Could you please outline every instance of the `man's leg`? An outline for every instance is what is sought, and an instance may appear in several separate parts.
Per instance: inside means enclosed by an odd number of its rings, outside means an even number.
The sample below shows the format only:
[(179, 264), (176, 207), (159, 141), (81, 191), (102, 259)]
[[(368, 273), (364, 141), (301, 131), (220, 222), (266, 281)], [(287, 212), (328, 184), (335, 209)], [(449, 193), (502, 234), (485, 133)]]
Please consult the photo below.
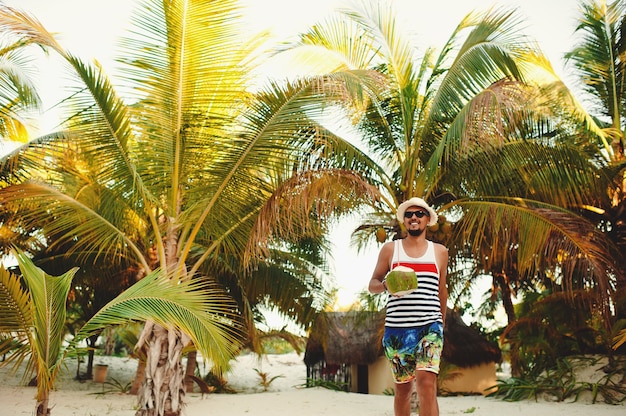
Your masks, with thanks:
[(403, 383), (395, 383), (394, 404), (394, 412), (395, 416), (410, 416), (411, 408), (411, 404), (410, 400), (414, 387), (414, 381)]
[(419, 416), (439, 416), (439, 411), (437, 397), (437, 374), (430, 371), (418, 370), (416, 376), (417, 392), (419, 403)]

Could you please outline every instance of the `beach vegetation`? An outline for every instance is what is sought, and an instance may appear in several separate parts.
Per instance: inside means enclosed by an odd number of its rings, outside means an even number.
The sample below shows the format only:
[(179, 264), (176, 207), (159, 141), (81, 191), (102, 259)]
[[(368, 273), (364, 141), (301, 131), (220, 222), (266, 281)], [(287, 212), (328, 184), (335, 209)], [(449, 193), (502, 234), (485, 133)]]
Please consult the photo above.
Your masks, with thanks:
[[(111, 277), (129, 274), (132, 282), (140, 281), (161, 268), (176, 283), (201, 282), (220, 291), (214, 298), (231, 307), (237, 319), (226, 320), (205, 335), (215, 339), (214, 348), (201, 354), (219, 370), (247, 346), (258, 352), (255, 324), (264, 317), (260, 309), (272, 307), (305, 328), (324, 305), (326, 280), (325, 235), (331, 220), (351, 211), (356, 204), (379, 199), (378, 189), (356, 172), (366, 173), (376, 166), (320, 122), (322, 110), (330, 102), (350, 101), (362, 95), (362, 84), (341, 82), (343, 77), (314, 77), (291, 83), (268, 83), (260, 86), (254, 70), (264, 38), (246, 33), (239, 18), (237, 0), (168, 2), (140, 0), (133, 16), (133, 29), (119, 44), (120, 75), (112, 79), (97, 61), (85, 61), (62, 46), (33, 16), (8, 6), (0, 5), (0, 30), (19, 47), (45, 52), (61, 60), (66, 71), (63, 84), (70, 91), (58, 107), (63, 122), (58, 131), (35, 138), (1, 160), (2, 209), (14, 231), (25, 230), (34, 242), (26, 240), (21, 248), (26, 252), (43, 254), (36, 263), (45, 269), (60, 256), (85, 271), (95, 259), (112, 270)], [(193, 340), (176, 328), (147, 321), (135, 347), (142, 353), (137, 372), (139, 415), (180, 414), (183, 404), (185, 372), (193, 374), (194, 369), (181, 366), (186, 353), (193, 368), (196, 354), (186, 349)], [(374, 71), (362, 74), (372, 88), (378, 79)]]
[(581, 377), (587, 367), (596, 365), (600, 359), (605, 358), (600, 356), (572, 356), (559, 358), (553, 367), (535, 375), (523, 377), (514, 377), (498, 380), (497, 385), (489, 389), (488, 397), (495, 397), (509, 401), (534, 400), (545, 399), (553, 401), (577, 401), (584, 395), (589, 395), (592, 403), (600, 401), (609, 404), (617, 404), (626, 400), (626, 388), (623, 384), (626, 374), (626, 361), (622, 359), (617, 367), (599, 369), (594, 373), (594, 377)]
[(276, 335), (275, 331), (271, 331), (263, 335), (261, 354), (286, 354), (294, 352), (299, 354), (304, 350), (305, 339), (302, 337), (294, 335), (293, 333), (285, 330), (280, 330), (280, 335)]
[(35, 414), (39, 416), (47, 416), (51, 414), (49, 402), (59, 372), (63, 370), (65, 358), (76, 353), (86, 338), (110, 326), (120, 325), (132, 321), (148, 322), (161, 325), (165, 328), (176, 328), (192, 340), (198, 349), (209, 356), (214, 348), (225, 348), (224, 344), (232, 343), (232, 338), (219, 336), (223, 330), (217, 331), (218, 326), (231, 326), (235, 316), (227, 298), (213, 287), (201, 282), (175, 282), (158, 268), (129, 288), (106, 305), (78, 330), (70, 342), (66, 342), (66, 304), (73, 278), (78, 269), (74, 268), (59, 276), (52, 276), (35, 266), (31, 259), (23, 252), (16, 250), (15, 254), (19, 267), (19, 276), (0, 267), (0, 291), (2, 295), (0, 306), (0, 331), (6, 340), (10, 335), (15, 342), (0, 343), (0, 354), (8, 354), (0, 366), (12, 365), (15, 372), (22, 363), (26, 362), (25, 378), (34, 374), (37, 388)]
[[(595, 0), (591, 1), (580, 1), (580, 9), (577, 20), (575, 44), (565, 57), (575, 79), (579, 82), (582, 96), (585, 100), (589, 112), (603, 129), (610, 141), (611, 164), (603, 168), (603, 172), (612, 179), (606, 190), (607, 200), (599, 206), (593, 220), (612, 243), (619, 247), (616, 257), (621, 263), (623, 270), (626, 259), (626, 134), (626, 98), (624, 80), (626, 73), (626, 57), (623, 52), (624, 48), (624, 40), (622, 29), (626, 21), (626, 0)], [(616, 295), (613, 300), (615, 311), (615, 318), (610, 323), (620, 319), (626, 319), (626, 279), (617, 276), (614, 282)], [(613, 340), (614, 348), (626, 342), (626, 331), (616, 332)]]
[(412, 196), (423, 197), (439, 211), (441, 223), (430, 231), (427, 238), (445, 244), (450, 250), (449, 286), (452, 302), (461, 304), (486, 275), (491, 281), (487, 314), (502, 306), (509, 324), (516, 322), (515, 301), (526, 293), (541, 292), (549, 285), (569, 294), (562, 299), (571, 302), (574, 292), (583, 287), (593, 299), (584, 306), (600, 314), (607, 333), (617, 318), (613, 306), (618, 304), (620, 282), (624, 280), (623, 251), (608, 231), (619, 228), (620, 218), (598, 217), (597, 213), (617, 209), (614, 199), (621, 196), (622, 143), (612, 137), (612, 129), (590, 114), (553, 69), (547, 58), (524, 35), (518, 14), (503, 7), (470, 14), (462, 20), (442, 47), (419, 51), (404, 34), (393, 13), (393, 8), (365, 3), (316, 25), (285, 49), (314, 50), (327, 58), (315, 60), (326, 67), (330, 63), (343, 71), (377, 69), (387, 82), (382, 89), (371, 90), (366, 105), (354, 116), (357, 144), (384, 169), (376, 179), (384, 198), (368, 206), (351, 238), (358, 248), (402, 237), (404, 230), (394, 217), (396, 205)]
[[(500, 341), (507, 344), (515, 375), (502, 386), (503, 397), (536, 397), (546, 391), (561, 400), (587, 390), (606, 400), (616, 386), (605, 380), (583, 385), (569, 377), (563, 355), (603, 352), (609, 355), (626, 342), (626, 330), (616, 325), (624, 317), (625, 179), (623, 96), (623, 41), (617, 36), (624, 21), (626, 2), (585, 1), (579, 29), (586, 37), (567, 57), (579, 69), (585, 92), (597, 98), (598, 113), (588, 112), (559, 78), (544, 55), (522, 34), (520, 17), (512, 10), (496, 8), (464, 17), (442, 48), (428, 48), (421, 54), (401, 32), (392, 8), (366, 2), (339, 12), (281, 48), (286, 53), (315, 49), (318, 76), (260, 85), (252, 78), (262, 37), (241, 37), (236, 1), (168, 2), (141, 0), (134, 19), (134, 31), (120, 43), (121, 81), (116, 85), (97, 62), (86, 62), (65, 49), (34, 17), (1, 5), (0, 29), (17, 38), (11, 49), (19, 52), (34, 44), (62, 58), (72, 76), (71, 93), (63, 100), (64, 122), (60, 130), (33, 140), (1, 160), (2, 229), (47, 272), (73, 270), (66, 296), (73, 297), (69, 323), (76, 338), (109, 301), (160, 270), (182, 287), (193, 282), (212, 289), (211, 294), (230, 309), (208, 335), (213, 341), (211, 350), (168, 322), (146, 321), (134, 344), (139, 363), (137, 382), (142, 384), (137, 415), (180, 414), (185, 375), (195, 372), (196, 348), (216, 365), (213, 381), (227, 391), (221, 372), (235, 355), (247, 349), (263, 353), (262, 310), (271, 306), (306, 329), (328, 302), (326, 236), (331, 221), (358, 210), (364, 220), (352, 236), (358, 247), (403, 237), (405, 231), (394, 217), (396, 205), (412, 196), (422, 196), (442, 214), (427, 237), (450, 248), (450, 299), (461, 302), (484, 275), (492, 279), (486, 315), (502, 305), (508, 320)], [(329, 112), (350, 123), (358, 140), (349, 140), (328, 127)], [(95, 285), (115, 281), (107, 298)], [(513, 302), (525, 296), (528, 300), (522, 313)], [(36, 105), (33, 94), (14, 99)], [(562, 381), (548, 380), (546, 374), (567, 376)], [(298, 339), (282, 336), (297, 351)], [(99, 333), (90, 331), (92, 351)], [(167, 357), (165, 366), (157, 366), (159, 357)], [(191, 366), (181, 368), (185, 353)], [(371, 298), (368, 307), (382, 307)]]
[(111, 378), (103, 383), (103, 388), (101, 392), (97, 394), (118, 393), (129, 393), (132, 384), (132, 380), (124, 382), (119, 380), (115, 378)]
[(308, 388), (320, 387), (326, 389), (334, 391), (338, 391), (347, 392), (349, 386), (344, 382), (332, 380), (328, 380), (323, 378), (312, 379), (308, 378), (304, 386)]
[(257, 374), (259, 378), (259, 384), (263, 389), (263, 391), (267, 392), (270, 386), (276, 379), (284, 377), (283, 375), (270, 376), (269, 373), (263, 371), (259, 369), (255, 368), (254, 370)]
[(238, 392), (230, 386), (229, 387), (228, 381), (223, 375), (222, 373), (217, 373), (213, 371), (208, 371), (202, 378), (206, 383), (207, 385), (211, 387), (213, 392), (217, 394), (234, 394)]

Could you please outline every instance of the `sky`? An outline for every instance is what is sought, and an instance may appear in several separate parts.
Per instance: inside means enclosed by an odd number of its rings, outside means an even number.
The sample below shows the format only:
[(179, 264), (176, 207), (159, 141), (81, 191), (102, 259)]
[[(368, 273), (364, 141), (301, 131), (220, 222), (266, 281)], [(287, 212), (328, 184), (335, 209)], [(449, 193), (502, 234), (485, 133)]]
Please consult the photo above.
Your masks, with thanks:
[[(394, 0), (394, 6), (398, 12), (401, 26), (415, 36), (417, 46), (421, 48), (442, 46), (457, 25), (466, 14), (474, 10), (481, 11), (500, 6), (518, 8), (526, 23), (525, 33), (535, 38), (557, 72), (570, 88), (575, 88), (568, 80), (568, 73), (562, 61), (563, 54), (573, 46), (573, 35), (580, 2), (573, 0)], [(72, 52), (84, 59), (96, 59), (107, 69), (112, 66), (117, 40), (128, 26), (128, 18), (135, 4), (134, 0), (0, 0), (5, 4), (28, 12), (41, 21), (48, 31), (56, 33), (58, 41)], [(346, 0), (245, 0), (250, 10), (245, 14), (251, 30), (270, 29), (277, 38), (285, 39), (332, 12), (334, 8), (349, 4)], [(378, 247), (372, 247), (364, 252), (357, 253), (349, 244), (351, 231), (358, 225), (358, 218), (344, 221), (334, 229), (330, 239), (332, 243), (332, 267), (339, 304), (346, 305), (352, 303), (358, 293), (366, 289), (377, 258)], [(54, 102), (55, 96), (51, 92), (47, 106)]]

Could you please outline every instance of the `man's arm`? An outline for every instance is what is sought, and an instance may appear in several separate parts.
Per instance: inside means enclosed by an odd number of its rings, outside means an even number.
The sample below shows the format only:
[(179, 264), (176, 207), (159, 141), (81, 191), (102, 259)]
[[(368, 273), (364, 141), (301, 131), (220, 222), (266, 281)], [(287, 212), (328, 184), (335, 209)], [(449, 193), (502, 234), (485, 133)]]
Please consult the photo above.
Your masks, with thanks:
[(379, 253), (378, 259), (371, 278), (369, 282), (368, 290), (374, 294), (385, 292), (386, 288), (383, 282), (384, 278), (389, 271), (390, 263), (393, 253), (393, 242), (387, 242), (381, 249)]
[(435, 255), (439, 270), (439, 287), (438, 296), (439, 296), (441, 312), (444, 325), (445, 325), (448, 298), (447, 279), (448, 257), (448, 249), (444, 246), (440, 244), (436, 244), (435, 249)]

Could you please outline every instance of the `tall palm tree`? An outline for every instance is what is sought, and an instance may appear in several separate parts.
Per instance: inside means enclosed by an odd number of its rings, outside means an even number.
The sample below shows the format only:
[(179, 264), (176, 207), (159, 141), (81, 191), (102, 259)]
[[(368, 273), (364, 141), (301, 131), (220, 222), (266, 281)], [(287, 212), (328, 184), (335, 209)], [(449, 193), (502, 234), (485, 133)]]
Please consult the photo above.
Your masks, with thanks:
[[(84, 62), (63, 48), (34, 17), (7, 7), (0, 7), (0, 30), (53, 51), (64, 59), (77, 82), (64, 104), (68, 105), (67, 129), (38, 139), (6, 158), (2, 166), (2, 208), (17, 214), (22, 229), (36, 229), (50, 251), (63, 244), (78, 262), (95, 257), (116, 267), (118, 258), (136, 265), (138, 280), (160, 267), (173, 279), (185, 282), (191, 279), (230, 282), (223, 290), (241, 299), (237, 312), (245, 329), (253, 326), (254, 303), (265, 297), (287, 314), (297, 314), (315, 304), (318, 273), (296, 252), (285, 249), (308, 242), (317, 248), (330, 219), (366, 200), (378, 199), (378, 191), (353, 171), (368, 172), (370, 162), (359, 159), (357, 150), (318, 123), (324, 104), (352, 99), (363, 84), (347, 84), (342, 76), (316, 77), (285, 85), (269, 84), (252, 94), (250, 74), (254, 49), (262, 41), (242, 38), (236, 1), (181, 0), (175, 1), (145, 0), (134, 14), (135, 30), (121, 43), (119, 88), (115, 88), (98, 65)], [(157, 323), (146, 322), (139, 344), (148, 348), (145, 377), (140, 394), (137, 415), (180, 414), (183, 392), (182, 351), (190, 339)], [(203, 352), (215, 365), (225, 364), (244, 340)], [(228, 328), (220, 327), (209, 337), (227, 337)], [(262, 284), (252, 285), (254, 276), (262, 276)], [(252, 287), (255, 302), (245, 300)]]
[[(612, 139), (611, 147), (607, 152), (613, 162), (606, 168), (613, 181), (608, 188), (608, 197), (598, 201), (598, 209), (596, 215), (591, 218), (601, 226), (620, 249), (623, 270), (626, 257), (626, 158), (624, 154), (626, 119), (626, 99), (624, 78), (626, 74), (626, 41), (624, 30), (626, 23), (626, 2), (622, 0), (608, 2), (604, 0), (581, 1), (580, 15), (575, 32), (580, 35), (574, 48), (565, 55), (567, 62), (571, 64), (580, 80), (585, 97), (590, 104), (589, 112), (597, 118), (598, 122)], [(626, 280), (620, 280), (617, 287), (618, 299), (618, 310), (622, 318), (626, 318)], [(620, 343), (626, 342), (626, 333), (623, 333)]]
[[(587, 284), (594, 289), (607, 313), (615, 277), (623, 274), (614, 247), (596, 227), (579, 212), (589, 210), (596, 198), (606, 187), (609, 179), (598, 170), (598, 166), (606, 166), (607, 161), (596, 146), (589, 146), (589, 136), (606, 142), (605, 134), (586, 113), (555, 74), (546, 58), (518, 29), (520, 21), (514, 10), (492, 9), (484, 13), (471, 13), (463, 19), (440, 50), (429, 48), (421, 56), (397, 26), (392, 6), (386, 2), (372, 2), (347, 10), (317, 25), (290, 46), (289, 50), (310, 49), (327, 57), (317, 59), (337, 71), (375, 68), (385, 75), (388, 85), (384, 91), (373, 91), (371, 105), (361, 110), (358, 126), (363, 148), (388, 173), (379, 178), (383, 191), (383, 204), (375, 205), (370, 218), (358, 228), (355, 238), (361, 246), (373, 240), (376, 230), (384, 229), (386, 233), (378, 233), (379, 242), (391, 233), (395, 239), (405, 232), (394, 218), (395, 206), (412, 196), (422, 196), (455, 221), (447, 236), (432, 234), (430, 238), (444, 238), (451, 251), (451, 269), (458, 272), (470, 266), (468, 278), (483, 274), (494, 275), (494, 282), (512, 289), (537, 286), (547, 270), (553, 278), (569, 281), (576, 270), (586, 269)], [(453, 290), (463, 286), (465, 281), (451, 272), (450, 280)]]
[(591, 101), (590, 112), (596, 117), (612, 139), (612, 149), (611, 155), (613, 159), (620, 160), (624, 158), (625, 137), (623, 132), (626, 125), (624, 118), (624, 107), (626, 103), (626, 96), (624, 92), (624, 77), (626, 69), (624, 55), (626, 46), (622, 31), (626, 16), (626, 2), (619, 0), (608, 2), (604, 0), (582, 0), (579, 22), (576, 31), (581, 34), (579, 42), (572, 50), (565, 55), (567, 62), (573, 64), (587, 99)]

